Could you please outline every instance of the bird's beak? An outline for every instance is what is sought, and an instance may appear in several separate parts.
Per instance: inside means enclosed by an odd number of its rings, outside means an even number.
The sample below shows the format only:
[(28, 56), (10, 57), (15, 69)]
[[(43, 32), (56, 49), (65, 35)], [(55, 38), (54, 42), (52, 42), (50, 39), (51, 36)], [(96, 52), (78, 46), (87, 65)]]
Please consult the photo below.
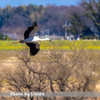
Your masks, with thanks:
[(51, 40), (50, 40), (48, 41), (55, 42)]

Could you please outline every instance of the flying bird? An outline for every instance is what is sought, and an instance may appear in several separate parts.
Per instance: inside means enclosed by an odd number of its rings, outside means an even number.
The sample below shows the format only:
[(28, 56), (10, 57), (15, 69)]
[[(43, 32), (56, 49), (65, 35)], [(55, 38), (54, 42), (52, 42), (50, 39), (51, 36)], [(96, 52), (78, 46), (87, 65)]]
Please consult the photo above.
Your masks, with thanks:
[(28, 28), (24, 33), (24, 40), (21, 40), (17, 42), (12, 42), (15, 43), (26, 43), (26, 44), (30, 49), (30, 55), (33, 56), (37, 54), (40, 49), (40, 43), (37, 42), (40, 41), (48, 41), (55, 42), (53, 41), (48, 38), (42, 39), (37, 36), (36, 35), (37, 30), (38, 32), (38, 27), (36, 22), (35, 20), (29, 28), (28, 26)]

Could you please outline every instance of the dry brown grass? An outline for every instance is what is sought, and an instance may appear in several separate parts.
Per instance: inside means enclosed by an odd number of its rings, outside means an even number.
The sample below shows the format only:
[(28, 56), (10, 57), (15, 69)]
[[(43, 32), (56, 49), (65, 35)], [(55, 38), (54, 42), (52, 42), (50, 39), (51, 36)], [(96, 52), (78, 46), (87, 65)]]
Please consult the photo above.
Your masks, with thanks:
[[(53, 51), (40, 51), (35, 57), (31, 57), (26, 53), (20, 53), (19, 51), (19, 57), (18, 57), (16, 52), (13, 52), (14, 54), (8, 52), (2, 52), (1, 56), (5, 59), (0, 59), (1, 63), (1, 67), (0, 68), (1, 72), (0, 73), (2, 76), (1, 80), (6, 77), (2, 75), (7, 71), (11, 73), (10, 74), (8, 73), (5, 75), (13, 75), (14, 78), (17, 79), (18, 83), (22, 83), (24, 84), (22, 87), (23, 89), (25, 84), (22, 80), (18, 75), (21, 74), (22, 74), (23, 77), (31, 74), (29, 73), (32, 72), (33, 77), (35, 74), (35, 78), (34, 81), (36, 82), (35, 85), (32, 86), (37, 87), (40, 85), (41, 82), (42, 86), (47, 85), (45, 89), (41, 91), (51, 91), (50, 83), (49, 82), (50, 80), (45, 76), (44, 75), (48, 74), (52, 80), (53, 84), (51, 84), (53, 87), (54, 91), (76, 91), (81, 91), (85, 90), (86, 91), (91, 90), (96, 91), (100, 91), (99, 76), (99, 72), (100, 70), (99, 65), (100, 67), (99, 56), (99, 50), (98, 52), (92, 51), (77, 51), (77, 50), (75, 51)], [(4, 80), (2, 83), (1, 91), (9, 91), (8, 86)], [(15, 89), (16, 91), (15, 87), (12, 87), (11, 85), (12, 90)], [(26, 72), (23, 74), (21, 71), (21, 70)], [(45, 73), (47, 74), (42, 74), (42, 77), (40, 73)], [(85, 88), (85, 83), (88, 86), (86, 87)], [(38, 84), (36, 80), (36, 78), (38, 80)], [(5, 56), (2, 55), (5, 53)], [(42, 79), (42, 81), (39, 80)], [(18, 81), (19, 79), (20, 81), (20, 82)], [(46, 84), (43, 83), (47, 82), (46, 83)], [(65, 82), (64, 83), (64, 84), (61, 83)], [(90, 86), (94, 85), (93, 86), (93, 87)], [(28, 89), (24, 90), (27, 91), (27, 90)], [(27, 77), (26, 80), (28, 79)], [(17, 85), (16, 82), (15, 84)], [(66, 84), (65, 86), (63, 85)], [(80, 88), (79, 90), (77, 89)], [(67, 83), (68, 81), (68, 85)], [(72, 100), (74, 100), (73, 98)], [(78, 100), (77, 98), (76, 100)], [(82, 100), (84, 100), (83, 98)], [(87, 100), (89, 100), (88, 98)], [(10, 56), (7, 56), (8, 55)], [(33, 70), (30, 70), (31, 69)], [(26, 70), (28, 71), (25, 71)], [(17, 74), (17, 77), (16, 76)], [(36, 85), (37, 84), (39, 85)], [(67, 85), (69, 86), (66, 86)]]

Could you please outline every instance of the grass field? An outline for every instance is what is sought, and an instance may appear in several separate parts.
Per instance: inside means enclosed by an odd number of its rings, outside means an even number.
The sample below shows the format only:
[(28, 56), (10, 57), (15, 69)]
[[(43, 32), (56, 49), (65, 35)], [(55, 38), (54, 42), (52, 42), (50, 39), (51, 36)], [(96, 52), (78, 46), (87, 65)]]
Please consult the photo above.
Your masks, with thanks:
[[(90, 49), (95, 50), (100, 50), (100, 41), (82, 41), (84, 40), (76, 41), (70, 41), (72, 42), (65, 40), (55, 40), (55, 43), (53, 43), (48, 41), (38, 42), (41, 44), (40, 47), (41, 50), (51, 50), (49, 49), (58, 50), (68, 50), (79, 49), (83, 49), (81, 48), (85, 49), (92, 50)], [(13, 51), (22, 50), (26, 48), (27, 47), (26, 44), (19, 44), (21, 43), (12, 44), (13, 41), (0, 41), (0, 50), (9, 51)]]
[[(84, 75), (88, 75), (86, 76), (90, 75), (88, 74), (87, 73), (91, 71), (91, 74), (90, 74), (92, 77), (88, 78), (94, 82), (93, 79), (96, 79), (97, 81), (96, 89), (99, 91), (100, 91), (100, 84), (99, 73), (100, 68), (99, 65), (99, 55), (100, 53), (96, 52), (100, 50), (100, 41), (82, 41), (84, 40), (76, 41), (70, 41), (72, 42), (65, 40), (56, 40), (55, 43), (53, 43), (48, 41), (38, 42), (41, 44), (40, 47), (40, 55), (39, 53), (33, 58), (30, 59), (34, 61), (31, 64), (36, 60), (38, 61), (37, 65), (35, 61), (35, 66), (38, 68), (40, 68), (39, 62), (41, 65), (41, 67), (46, 66), (47, 69), (48, 67), (52, 69), (48, 69), (51, 70), (53, 69), (53, 65), (51, 63), (51, 65), (47, 67), (46, 65), (48, 60), (48, 59), (52, 60), (47, 56), (47, 59), (45, 55), (43, 55), (47, 53), (42, 53), (42, 49), (43, 51), (43, 52), (47, 51), (47, 52), (52, 49), (52, 51), (54, 50), (61, 50), (61, 52), (53, 56), (53, 54), (56, 52), (54, 51), (52, 55), (49, 56), (53, 58), (54, 57), (57, 59), (55, 60), (54, 58), (54, 63), (55, 61), (60, 61), (60, 62), (64, 61), (64, 64), (67, 64), (63, 67), (61, 62), (61, 64), (60, 64), (57, 62), (56, 64), (58, 63), (57, 67), (54, 68), (57, 68), (53, 70), (55, 76), (55, 71), (57, 76), (58, 74), (59, 76), (58, 72), (59, 73), (61, 69), (60, 68), (62, 68), (62, 69), (67, 68), (67, 70), (65, 71), (70, 70), (69, 68), (72, 67), (74, 74), (72, 74), (72, 76), (70, 76), (68, 80), (70, 84), (71, 81), (76, 81), (76, 79), (77, 78), (73, 78), (72, 79), (73, 75), (77, 75), (77, 73), (79, 68), (79, 72), (80, 72), (78, 76), (79, 77), (81, 76), (82, 78), (78, 78), (83, 80), (84, 79)], [(16, 57), (17, 53), (20, 55), (20, 54), (21, 53), (16, 51), (21, 50), (23, 51), (26, 47), (26, 44), (19, 44), (21, 43), (12, 44), (13, 41), (0, 41), (0, 59), (1, 69), (0, 69), (3, 73), (2, 76), (4, 73), (4, 71), (2, 71), (3, 66), (9, 70), (6, 69), (5, 73), (6, 72), (10, 70), (8, 69), (12, 70), (16, 70), (17, 67), (20, 66), (22, 67), (22, 62), (18, 59), (17, 55)], [(66, 51), (68, 50), (70, 51), (74, 49), (86, 49), (85, 51), (87, 52), (83, 53), (85, 52), (77, 52), (79, 50), (76, 50), (75, 54)], [(2, 91), (6, 91), (5, 87), (6, 86), (2, 87)], [(88, 50), (91, 50), (92, 48), (93, 52), (88, 52)], [(73, 68), (73, 64), (75, 64), (74, 67), (74, 69)], [(3, 81), (3, 85), (5, 82), (6, 81)], [(92, 68), (93, 66), (93, 70), (92, 72)], [(74, 70), (76, 69), (77, 69), (75, 72)], [(79, 55), (81, 53), (80, 57)], [(73, 56), (74, 54), (75, 56), (75, 57)], [(75, 61), (75, 63), (72, 62)], [(61, 67), (58, 66), (62, 65), (61, 66)], [(57, 70), (58, 67), (58, 71), (55, 70)], [(85, 73), (86, 71), (86, 74), (83, 74)], [(79, 83), (77, 82), (77, 83), (75, 85)], [(67, 52), (62, 52), (65, 51)], [(25, 54), (24, 52), (23, 54)], [(61, 56), (62, 55), (64, 56)], [(77, 58), (78, 57), (80, 58)], [(58, 59), (60, 60), (57, 60)], [(42, 62), (44, 63), (41, 63)], [(95, 76), (92, 76), (93, 75)], [(99, 76), (96, 76), (97, 75)]]

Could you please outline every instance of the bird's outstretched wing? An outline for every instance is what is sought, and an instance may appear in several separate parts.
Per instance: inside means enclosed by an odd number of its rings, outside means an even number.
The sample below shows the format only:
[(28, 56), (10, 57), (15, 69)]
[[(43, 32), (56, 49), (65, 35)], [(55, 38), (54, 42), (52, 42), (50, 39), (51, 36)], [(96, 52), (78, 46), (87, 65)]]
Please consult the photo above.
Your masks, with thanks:
[(39, 49), (36, 48), (36, 44), (32, 43), (26, 43), (30, 48), (30, 55), (32, 56), (36, 55), (39, 50)]
[[(24, 39), (28, 38), (33, 37), (35, 36), (37, 31), (38, 31), (38, 29), (36, 21), (35, 20), (29, 28), (28, 26), (28, 28), (24, 33)], [(33, 30), (33, 31), (32, 32), (32, 30)], [(30, 32), (31, 32), (31, 33), (30, 34)]]

